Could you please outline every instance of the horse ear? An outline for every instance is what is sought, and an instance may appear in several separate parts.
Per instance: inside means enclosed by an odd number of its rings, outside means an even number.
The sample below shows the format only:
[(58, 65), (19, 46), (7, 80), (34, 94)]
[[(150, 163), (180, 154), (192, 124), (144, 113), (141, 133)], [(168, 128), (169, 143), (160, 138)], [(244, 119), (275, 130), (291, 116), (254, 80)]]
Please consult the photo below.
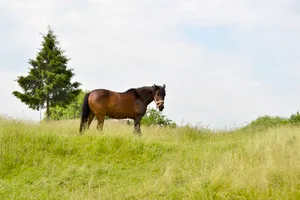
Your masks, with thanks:
[(166, 85), (164, 83), (163, 86), (164, 90), (166, 87)]
[(156, 84), (152, 85), (156, 88), (154, 89), (159, 89), (159, 88)]

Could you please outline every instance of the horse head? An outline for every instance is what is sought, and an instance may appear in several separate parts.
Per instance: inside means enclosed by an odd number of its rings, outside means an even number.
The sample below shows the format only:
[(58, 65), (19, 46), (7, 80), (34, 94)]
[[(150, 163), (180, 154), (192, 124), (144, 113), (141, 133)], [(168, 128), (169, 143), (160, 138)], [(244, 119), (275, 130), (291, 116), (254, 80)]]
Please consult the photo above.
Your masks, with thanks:
[(164, 108), (164, 101), (166, 94), (165, 88), (166, 88), (165, 84), (162, 85), (164, 86), (160, 86), (155, 84), (153, 85), (154, 89), (154, 100), (156, 104), (156, 107), (160, 110), (158, 111), (162, 111)]

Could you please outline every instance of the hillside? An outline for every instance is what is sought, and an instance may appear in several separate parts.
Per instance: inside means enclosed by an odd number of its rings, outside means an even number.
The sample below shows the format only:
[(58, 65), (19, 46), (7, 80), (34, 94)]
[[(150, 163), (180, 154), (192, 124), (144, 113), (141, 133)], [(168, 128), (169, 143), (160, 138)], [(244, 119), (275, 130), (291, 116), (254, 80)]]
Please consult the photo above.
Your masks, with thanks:
[(78, 135), (78, 129), (79, 121), (68, 121), (52, 122), (48, 124), (32, 124), (0, 118), (0, 199), (137, 199), (282, 199), (300, 199), (300, 128), (287, 126), (254, 132), (249, 129), (230, 132), (211, 133), (207, 130), (198, 130), (188, 127), (174, 128), (142, 127), (143, 137), (137, 137), (133, 136), (131, 127), (122, 124), (106, 123), (104, 127), (104, 133), (100, 134), (95, 130), (95, 122), (89, 130), (83, 136)]

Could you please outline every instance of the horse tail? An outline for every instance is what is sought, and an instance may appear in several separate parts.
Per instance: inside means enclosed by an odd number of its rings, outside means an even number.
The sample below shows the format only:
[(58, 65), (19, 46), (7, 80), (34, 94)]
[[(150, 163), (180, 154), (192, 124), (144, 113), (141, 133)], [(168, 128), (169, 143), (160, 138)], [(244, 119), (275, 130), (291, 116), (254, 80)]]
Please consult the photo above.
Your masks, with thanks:
[(90, 95), (90, 92), (86, 94), (84, 98), (82, 106), (82, 110), (81, 119), (79, 132), (81, 133), (84, 125), (88, 120), (89, 115), (91, 111), (88, 103), (88, 99)]

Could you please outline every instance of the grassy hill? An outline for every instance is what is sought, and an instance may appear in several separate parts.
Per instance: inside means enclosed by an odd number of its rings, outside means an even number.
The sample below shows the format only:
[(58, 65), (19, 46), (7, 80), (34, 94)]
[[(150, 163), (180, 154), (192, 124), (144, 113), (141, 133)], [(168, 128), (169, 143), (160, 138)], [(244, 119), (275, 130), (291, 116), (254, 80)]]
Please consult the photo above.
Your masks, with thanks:
[(68, 121), (52, 122), (48, 124), (33, 124), (0, 118), (0, 199), (113, 199), (282, 199), (300, 199), (300, 128), (288, 125), (280, 127), (261, 130), (242, 129), (231, 132), (219, 132), (213, 133), (208, 130), (195, 129), (188, 127), (174, 128), (142, 127), (143, 137), (137, 137), (132, 134), (132, 126), (106, 122), (103, 135), (97, 132), (93, 123), (91, 129), (83, 135), (78, 134), (79, 121)]

